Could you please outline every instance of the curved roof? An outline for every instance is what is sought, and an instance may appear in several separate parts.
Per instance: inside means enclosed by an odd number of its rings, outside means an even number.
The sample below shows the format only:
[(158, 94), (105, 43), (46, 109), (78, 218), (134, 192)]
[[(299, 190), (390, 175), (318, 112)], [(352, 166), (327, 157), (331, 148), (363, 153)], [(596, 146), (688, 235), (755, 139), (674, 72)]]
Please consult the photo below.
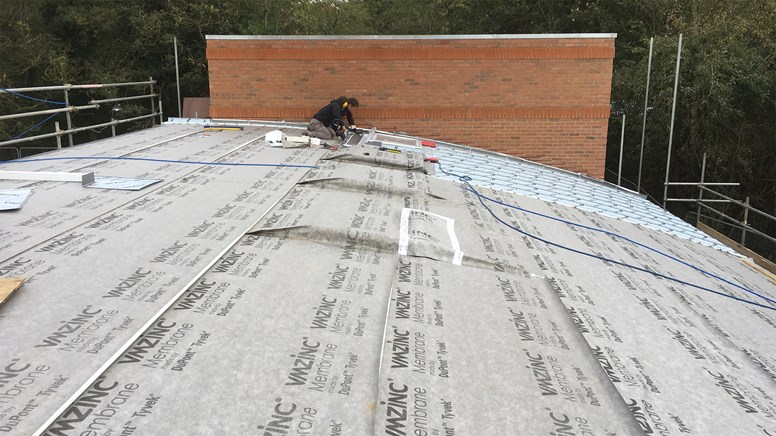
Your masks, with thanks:
[[(774, 429), (773, 383), (776, 378), (776, 287), (770, 279), (729, 253), (597, 211), (568, 206), (576, 197), (562, 198), (566, 189), (591, 198), (619, 189), (563, 172), (472, 152), (449, 145), (436, 147), (445, 169), (471, 173), (500, 184), (533, 185), (559, 192), (556, 201), (437, 177), (438, 168), (410, 144), (397, 153), (388, 136), (353, 137), (339, 149), (310, 146), (299, 125), (264, 123), (204, 123), (194, 121), (157, 127), (0, 165), (0, 171), (27, 171), (36, 181), (0, 180), (0, 190), (32, 190), (21, 209), (0, 216), (0, 278), (21, 277), (27, 279), (0, 307), (0, 430), (9, 434), (259, 434), (268, 435), (552, 434), (756, 434)], [(63, 173), (94, 174), (95, 184), (44, 178)]]

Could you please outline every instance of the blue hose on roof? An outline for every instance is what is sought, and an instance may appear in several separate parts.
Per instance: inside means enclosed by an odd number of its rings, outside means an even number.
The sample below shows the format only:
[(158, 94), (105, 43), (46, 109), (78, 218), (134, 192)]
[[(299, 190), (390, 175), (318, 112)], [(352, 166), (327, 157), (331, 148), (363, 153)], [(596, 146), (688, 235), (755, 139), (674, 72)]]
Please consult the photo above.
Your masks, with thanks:
[(776, 300), (767, 297), (738, 284), (730, 281), (711, 272), (707, 271), (681, 259), (619, 234), (603, 229), (593, 227), (551, 216), (512, 205), (482, 195), (483, 198), (497, 204), (560, 222), (570, 225), (598, 232), (624, 240), (682, 264), (704, 274), (714, 278), (739, 289), (753, 294), (763, 299), (772, 303), (776, 303)]
[(52, 101), (41, 99), (40, 99), (23, 94), (9, 90), (4, 88), (0, 88), (0, 91), (5, 92), (24, 98), (35, 101), (46, 103), (61, 105), (66, 106), (67, 104), (68, 103), (62, 102)]
[(482, 205), (495, 219), (504, 225), (524, 235), (540, 241), (552, 246), (582, 255), (629, 268), (705, 291), (763, 308), (772, 310), (776, 310), (776, 308), (698, 285), (665, 275), (645, 268), (579, 250), (556, 243), (524, 231), (501, 219), (483, 201), (487, 200), (508, 207), (575, 226), (602, 233), (622, 239), (678, 262), (702, 273), (731, 285), (746, 292), (757, 296), (771, 303), (776, 303), (776, 301), (747, 288), (732, 282), (675, 257), (619, 234), (602, 229), (592, 227), (511, 205), (488, 197), (480, 193), (469, 183), (472, 179), (468, 176), (455, 174), (444, 170), (438, 162), (439, 168), (444, 174), (455, 177), (467, 185), (469, 191), (475, 194)]
[(134, 157), (113, 157), (91, 156), (73, 156), (71, 157), (57, 157), (26, 159), (19, 159), (11, 161), (0, 162), (0, 165), (5, 164), (65, 160), (116, 160), (139, 161), (182, 164), (214, 166), (237, 166), (260, 167), (274, 167), (297, 168), (318, 168), (318, 166), (312, 165), (287, 164), (283, 163), (248, 163), (226, 162), (187, 161), (183, 160), (173, 160), (152, 158)]

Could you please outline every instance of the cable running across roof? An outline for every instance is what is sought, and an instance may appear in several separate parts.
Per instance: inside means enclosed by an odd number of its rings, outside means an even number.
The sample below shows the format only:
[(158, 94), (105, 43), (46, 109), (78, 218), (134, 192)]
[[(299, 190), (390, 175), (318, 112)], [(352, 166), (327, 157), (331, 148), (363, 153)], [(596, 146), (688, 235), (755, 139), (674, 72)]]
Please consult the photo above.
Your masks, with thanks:
[(447, 175), (456, 177), (468, 186), (468, 190), (476, 195), (483, 206), (494, 218), (502, 224), (522, 234), (555, 247), (600, 260), (623, 266), (695, 288), (756, 306), (776, 311), (776, 307), (771, 306), (738, 297), (665, 275), (645, 268), (590, 253), (547, 240), (538, 236), (524, 231), (503, 220), (495, 214), (491, 208), (487, 206), (483, 200), (487, 200), (504, 206), (561, 222), (623, 239), (692, 268), (697, 271), (736, 287), (746, 292), (757, 296), (771, 303), (776, 303), (776, 301), (747, 288), (732, 282), (675, 257), (616, 233), (565, 220), (505, 203), (488, 197), (480, 193), (469, 183), (473, 179), (468, 176), (451, 173), (444, 170), (439, 162), (438, 164), (441, 171)]
[(716, 279), (762, 298), (772, 303), (776, 303), (776, 300), (769, 298), (736, 283), (728, 280), (715, 274), (702, 269), (688, 262), (661, 251), (614, 232), (566, 220), (516, 206), (482, 195), (483, 198), (503, 206), (553, 220), (570, 225), (598, 232), (624, 240), (668, 258)]
[(141, 161), (182, 164), (217, 166), (238, 166), (261, 167), (277, 167), (300, 168), (309, 168), (316, 169), (320, 167), (313, 165), (306, 165), (279, 163), (250, 163), (228, 162), (213, 162), (197, 161), (175, 160), (138, 157), (121, 157), (87, 156), (75, 156), (71, 157), (64, 157), (42, 158), (17, 160), (2, 162), (0, 164), (37, 162), (63, 160), (118, 160)]

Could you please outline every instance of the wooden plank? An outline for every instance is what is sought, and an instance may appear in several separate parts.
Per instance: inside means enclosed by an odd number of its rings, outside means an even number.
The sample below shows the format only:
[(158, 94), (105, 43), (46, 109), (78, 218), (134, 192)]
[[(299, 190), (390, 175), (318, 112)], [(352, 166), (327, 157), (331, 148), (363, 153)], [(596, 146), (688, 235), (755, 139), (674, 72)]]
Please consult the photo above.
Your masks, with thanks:
[(776, 284), (776, 274), (773, 273), (760, 266), (750, 259), (743, 259), (742, 262), (751, 268), (767, 277), (775, 286)]
[(751, 257), (754, 263), (773, 274), (776, 274), (776, 265), (772, 262), (764, 257), (722, 234), (702, 223), (698, 223), (698, 229), (713, 237), (742, 255)]
[(25, 278), (18, 277), (16, 278), (6, 278), (0, 279), (0, 306), (9, 298), (12, 293), (20, 287), (25, 280)]

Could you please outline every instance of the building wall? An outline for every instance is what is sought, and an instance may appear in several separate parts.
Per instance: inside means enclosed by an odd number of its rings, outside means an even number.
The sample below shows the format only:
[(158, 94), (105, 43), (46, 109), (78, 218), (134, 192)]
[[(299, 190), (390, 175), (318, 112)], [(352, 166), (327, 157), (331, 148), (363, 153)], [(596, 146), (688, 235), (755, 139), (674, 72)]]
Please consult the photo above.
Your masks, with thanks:
[(354, 112), (358, 127), (373, 127), (488, 149), (603, 178), (614, 50), (614, 35), (529, 35), (406, 37), (232, 37), (208, 36), (207, 47), (212, 118), (227, 118), (306, 121), (322, 106), (340, 95), (356, 96), (362, 104)]

